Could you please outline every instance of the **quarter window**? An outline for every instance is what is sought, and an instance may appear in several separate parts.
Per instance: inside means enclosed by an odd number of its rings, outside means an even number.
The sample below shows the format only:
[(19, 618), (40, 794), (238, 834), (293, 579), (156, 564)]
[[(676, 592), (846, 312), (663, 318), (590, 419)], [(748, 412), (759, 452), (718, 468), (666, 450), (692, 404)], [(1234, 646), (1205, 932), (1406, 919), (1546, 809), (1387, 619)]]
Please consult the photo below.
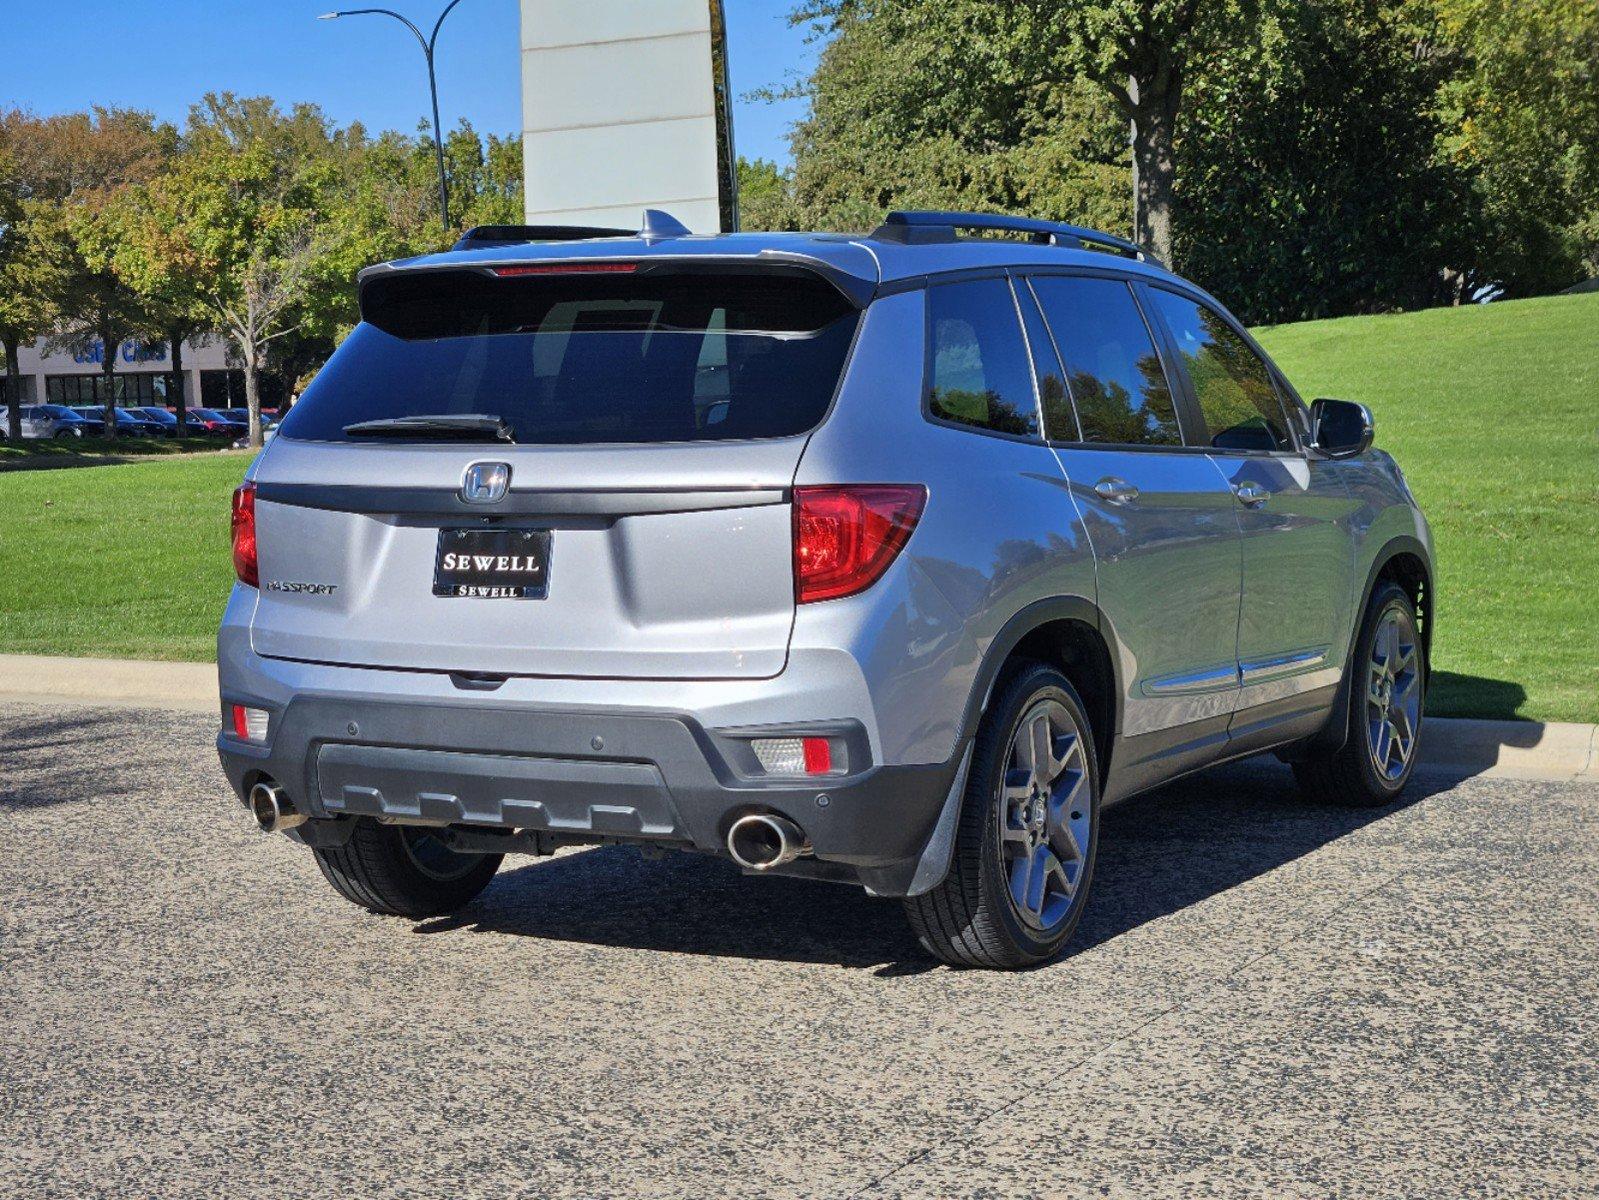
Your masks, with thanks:
[[(1127, 282), (1093, 277), (1037, 276), (1031, 281), (1065, 366), (1070, 390), (1085, 443), (1179, 445), (1182, 439), (1171, 392), (1155, 345)], [(1076, 440), (1079, 434), (1068, 426), (1056, 428), (1052, 422), (1047, 434), (1054, 440)]]
[(935, 286), (928, 291), (932, 348), (928, 406), (935, 417), (1004, 434), (1037, 435), (1038, 427), (1032, 375), (1012, 293), (1006, 280), (996, 278)]
[(1293, 448), (1282, 406), (1265, 363), (1214, 309), (1157, 287), (1150, 292), (1173, 337), (1193, 387), (1213, 447), (1228, 450), (1289, 450)]

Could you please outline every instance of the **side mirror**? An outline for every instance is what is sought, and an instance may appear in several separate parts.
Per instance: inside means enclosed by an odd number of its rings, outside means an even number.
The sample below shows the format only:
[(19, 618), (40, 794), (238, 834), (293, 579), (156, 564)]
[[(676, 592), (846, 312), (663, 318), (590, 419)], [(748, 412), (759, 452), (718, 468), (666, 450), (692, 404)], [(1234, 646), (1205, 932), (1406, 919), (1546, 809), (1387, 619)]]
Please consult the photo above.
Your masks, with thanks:
[(1374, 443), (1374, 422), (1370, 410), (1362, 404), (1336, 399), (1321, 398), (1314, 401), (1310, 407), (1312, 447), (1324, 456), (1332, 458), (1347, 458), (1361, 454)]

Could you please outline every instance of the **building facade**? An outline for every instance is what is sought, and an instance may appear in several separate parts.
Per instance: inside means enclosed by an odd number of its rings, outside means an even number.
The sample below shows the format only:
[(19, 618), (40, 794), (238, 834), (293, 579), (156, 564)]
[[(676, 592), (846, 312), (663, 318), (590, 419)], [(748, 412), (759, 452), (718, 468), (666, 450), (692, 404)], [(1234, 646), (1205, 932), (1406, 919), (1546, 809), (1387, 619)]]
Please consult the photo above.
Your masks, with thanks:
[[(105, 402), (104, 347), (97, 339), (86, 351), (51, 351), (44, 339), (18, 349), (22, 404), (49, 403), (102, 406)], [(168, 406), (176, 403), (169, 343), (129, 339), (116, 348), (117, 362), (112, 384), (115, 401), (122, 406)], [(182, 349), (185, 404), (193, 406), (234, 407), (244, 405), (243, 373), (229, 366), (225, 344), (219, 339), (184, 342)], [(10, 382), (0, 373), (0, 398), (9, 401)]]

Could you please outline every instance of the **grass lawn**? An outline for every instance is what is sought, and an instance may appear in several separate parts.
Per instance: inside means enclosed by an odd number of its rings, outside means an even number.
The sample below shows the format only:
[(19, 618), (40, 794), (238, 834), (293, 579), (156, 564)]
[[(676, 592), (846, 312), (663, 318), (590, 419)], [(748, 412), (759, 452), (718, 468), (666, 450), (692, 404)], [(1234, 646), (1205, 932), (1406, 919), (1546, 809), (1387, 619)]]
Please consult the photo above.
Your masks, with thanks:
[[(1263, 341), (1306, 396), (1331, 395), (1367, 402), (1378, 418), (1378, 443), (1395, 453), (1433, 524), (1438, 550), (1434, 713), (1599, 721), (1599, 625), (1586, 610), (1599, 586), (1599, 294), (1298, 324), (1261, 331)], [(0, 651), (196, 659), (211, 658), (215, 626), (231, 580), (227, 502), (248, 461), (244, 455), (214, 455), (67, 471), (0, 471)]]
[(1310, 322), (1257, 331), (1261, 340), (1306, 398), (1332, 396), (1366, 402), (1376, 418), (1378, 444), (1395, 454), (1433, 527), (1437, 557), (1433, 714), (1524, 717), (1599, 722), (1599, 623), (1590, 611), (1599, 590), (1599, 295), (1579, 295), (1395, 315)]
[(93, 438), (27, 439), (18, 441), (0, 440), (0, 470), (85, 465), (129, 459), (220, 451), (227, 444), (220, 438), (123, 437), (115, 439)]
[(201, 660), (214, 657), (215, 633), (233, 576), (230, 546), (230, 499), (251, 458), (243, 453), (188, 456), (124, 465), (62, 470), (0, 471), (0, 652)]

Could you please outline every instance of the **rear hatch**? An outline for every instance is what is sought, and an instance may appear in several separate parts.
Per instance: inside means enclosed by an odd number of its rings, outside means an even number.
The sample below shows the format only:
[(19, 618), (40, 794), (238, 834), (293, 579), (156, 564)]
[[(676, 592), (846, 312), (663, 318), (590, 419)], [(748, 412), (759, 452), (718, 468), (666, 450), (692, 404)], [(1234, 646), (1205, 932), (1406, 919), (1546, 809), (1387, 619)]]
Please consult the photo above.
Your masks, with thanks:
[(363, 319), (287, 416), (255, 474), (260, 591), (252, 625), (253, 647), (262, 655), (328, 663), (501, 675), (672, 678), (767, 677), (783, 670), (794, 612), (789, 490), (810, 430), (824, 417), (845, 366), (859, 311), (821, 275), (793, 266), (746, 268), (655, 260), (390, 272), (363, 284)]

